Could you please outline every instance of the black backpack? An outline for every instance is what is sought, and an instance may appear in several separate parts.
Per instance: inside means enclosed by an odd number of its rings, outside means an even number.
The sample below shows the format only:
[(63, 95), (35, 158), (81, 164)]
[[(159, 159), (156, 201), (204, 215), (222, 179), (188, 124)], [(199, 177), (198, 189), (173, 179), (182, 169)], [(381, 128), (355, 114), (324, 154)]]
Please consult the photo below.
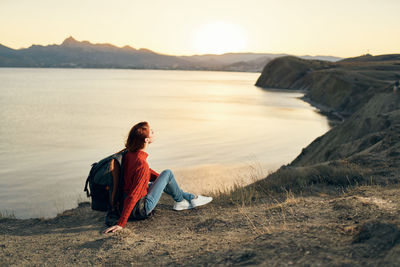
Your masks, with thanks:
[[(98, 211), (108, 211), (107, 217), (111, 216), (118, 216), (119, 218), (120, 209), (122, 202), (123, 172), (123, 159), (127, 151), (122, 149), (121, 151), (107, 157), (95, 163), (93, 163), (86, 181), (84, 189), (88, 197), (91, 197), (91, 209)], [(114, 198), (112, 197), (114, 192)]]

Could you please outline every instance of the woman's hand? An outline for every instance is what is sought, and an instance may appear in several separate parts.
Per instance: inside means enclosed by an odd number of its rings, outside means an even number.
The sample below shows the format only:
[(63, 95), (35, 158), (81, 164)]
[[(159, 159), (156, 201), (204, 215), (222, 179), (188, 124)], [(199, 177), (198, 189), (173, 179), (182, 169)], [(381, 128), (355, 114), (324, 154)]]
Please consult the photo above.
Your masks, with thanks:
[(124, 228), (118, 225), (113, 225), (115, 226), (112, 226), (103, 231), (104, 234), (111, 232), (113, 233), (115, 232), (123, 229)]

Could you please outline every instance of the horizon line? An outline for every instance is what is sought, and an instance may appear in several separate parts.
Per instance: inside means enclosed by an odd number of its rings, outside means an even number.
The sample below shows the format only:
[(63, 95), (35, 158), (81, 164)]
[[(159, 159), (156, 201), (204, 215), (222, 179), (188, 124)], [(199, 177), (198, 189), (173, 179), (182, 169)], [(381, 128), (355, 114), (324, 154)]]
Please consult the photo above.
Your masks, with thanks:
[[(261, 54), (280, 55), (284, 55), (302, 57), (306, 56), (315, 57), (331, 57), (345, 59), (350, 57), (344, 57), (329, 55), (318, 55), (304, 54), (302, 55), (290, 54), (283, 52), (276, 53), (266, 52), (228, 52), (220, 54), (214, 54), (210, 53), (202, 54), (170, 54), (161, 52), (157, 52), (149, 48), (135, 48), (129, 45), (120, 46), (110, 43), (93, 43), (88, 40), (83, 40), (79, 41), (71, 35), (66, 38), (59, 44), (55, 43), (41, 44), (35, 44), (33, 43), (28, 47), (13, 48), (13, 47), (5, 45), (1, 42), (0, 44), (6, 47), (11, 49), (16, 50), (28, 49), (33, 46), (43, 46), (60, 45), (67, 40), (71, 38), (75, 41), (79, 43), (87, 42), (93, 45), (110, 45), (120, 49), (127, 47), (137, 50), (148, 50), (157, 54), (161, 55), (181, 57), (205, 56), (220, 56), (228, 54)], [(350, 56), (353, 57), (361, 56), (359, 55), (355, 56)], [(361, 54), (362, 56), (366, 54)]]

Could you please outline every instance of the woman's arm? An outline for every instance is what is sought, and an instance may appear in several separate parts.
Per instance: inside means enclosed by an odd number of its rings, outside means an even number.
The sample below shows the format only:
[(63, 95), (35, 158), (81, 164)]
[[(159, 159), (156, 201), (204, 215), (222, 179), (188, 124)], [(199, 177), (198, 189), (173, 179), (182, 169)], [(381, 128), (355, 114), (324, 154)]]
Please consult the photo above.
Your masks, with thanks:
[(130, 193), (125, 199), (121, 216), (117, 224), (122, 227), (125, 227), (127, 221), (133, 209), (137, 202), (141, 197), (141, 193), (146, 186), (147, 188), (150, 175), (150, 170), (146, 162), (138, 167), (135, 171), (136, 176), (129, 191)]
[(104, 234), (111, 232), (112, 232), (112, 233), (123, 229), (122, 227), (118, 225), (113, 225), (115, 226), (112, 226), (103, 231)]
[(112, 196), (110, 202), (112, 208), (114, 208), (114, 206), (115, 196), (118, 188), (120, 172), (120, 166), (118, 162), (114, 159), (111, 161), (110, 168), (111, 173), (112, 171), (113, 181), (113, 187)]

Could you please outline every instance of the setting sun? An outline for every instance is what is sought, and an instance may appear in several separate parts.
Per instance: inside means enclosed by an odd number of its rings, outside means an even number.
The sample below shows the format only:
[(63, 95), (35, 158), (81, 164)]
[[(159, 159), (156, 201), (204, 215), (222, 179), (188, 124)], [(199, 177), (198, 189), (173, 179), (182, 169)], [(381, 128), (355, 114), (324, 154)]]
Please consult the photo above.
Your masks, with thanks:
[(217, 54), (221, 54), (229, 52), (238, 52), (245, 48), (247, 39), (244, 29), (240, 26), (231, 23), (223, 22), (215, 22), (206, 24), (200, 27), (194, 32), (193, 45), (195, 50), (199, 53), (203, 54), (210, 53)]

